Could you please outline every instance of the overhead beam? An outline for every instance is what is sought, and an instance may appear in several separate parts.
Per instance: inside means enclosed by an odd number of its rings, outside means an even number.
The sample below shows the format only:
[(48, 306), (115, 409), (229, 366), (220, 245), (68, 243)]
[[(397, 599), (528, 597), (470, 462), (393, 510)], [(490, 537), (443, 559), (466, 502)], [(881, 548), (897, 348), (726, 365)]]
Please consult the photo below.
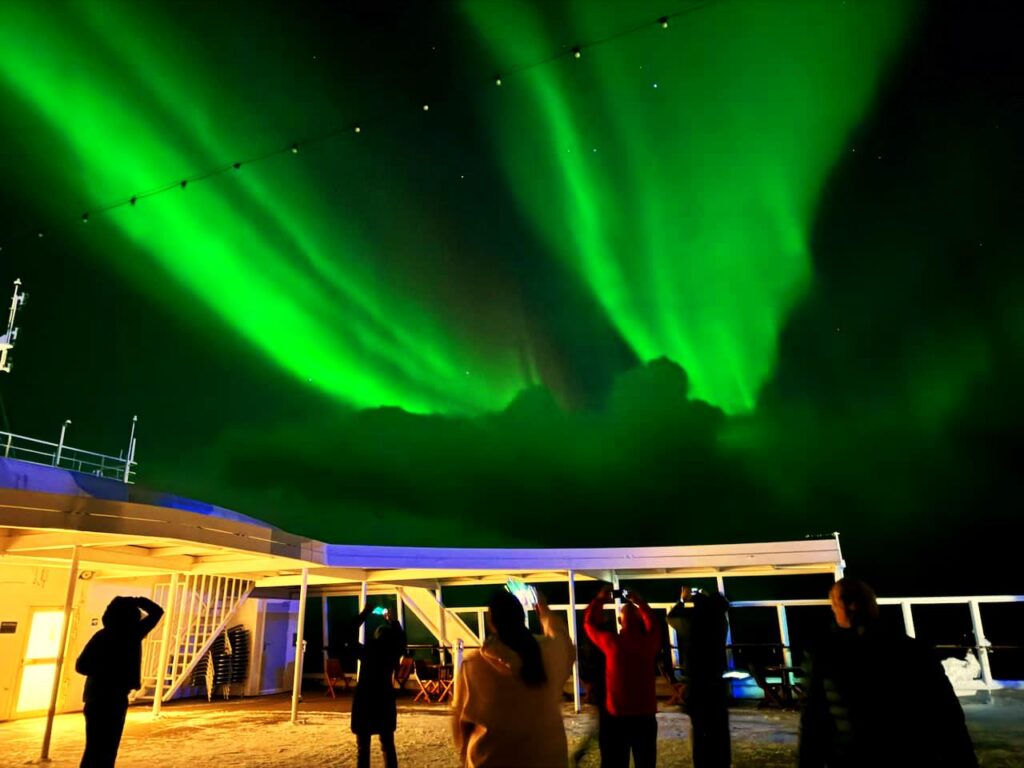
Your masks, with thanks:
[[(150, 573), (164, 573), (189, 571), (192, 567), (193, 559), (188, 557), (166, 558), (156, 558), (106, 550), (92, 547), (82, 547), (80, 553), (81, 569), (95, 570), (97, 566), (110, 566)], [(57, 562), (62, 563), (70, 559), (70, 550), (49, 550), (41, 552), (0, 554), (0, 558), (32, 563), (37, 565), (41, 562)]]

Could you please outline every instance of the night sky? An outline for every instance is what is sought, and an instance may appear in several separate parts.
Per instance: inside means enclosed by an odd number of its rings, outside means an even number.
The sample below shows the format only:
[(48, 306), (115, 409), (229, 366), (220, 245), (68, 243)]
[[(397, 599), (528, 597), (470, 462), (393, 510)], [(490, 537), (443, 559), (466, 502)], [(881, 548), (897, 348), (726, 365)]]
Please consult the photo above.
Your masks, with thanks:
[(137, 413), (142, 484), (213, 502), (328, 541), (447, 545), (560, 545), (686, 544), (792, 538), (842, 531), (846, 558), (881, 591), (1019, 592), (1020, 455), (1024, 455), (1024, 265), (1021, 261), (1022, 65), (1010, 4), (849, 0), (336, 2), (0, 2), (0, 289), (19, 276), (30, 294), (10, 374), (0, 374), (5, 427), (52, 441), (68, 417), (70, 445), (117, 454)]

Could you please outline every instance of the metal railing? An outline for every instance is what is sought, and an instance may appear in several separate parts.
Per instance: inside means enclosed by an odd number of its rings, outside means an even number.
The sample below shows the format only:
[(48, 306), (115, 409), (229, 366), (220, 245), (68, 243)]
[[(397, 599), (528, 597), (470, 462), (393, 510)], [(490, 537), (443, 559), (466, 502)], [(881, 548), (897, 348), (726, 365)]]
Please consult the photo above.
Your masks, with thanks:
[(117, 480), (127, 483), (133, 483), (137, 472), (138, 463), (132, 459), (125, 457), (123, 452), (117, 456), (108, 455), (73, 447), (63, 443), (54, 443), (0, 430), (0, 447), (3, 457), (40, 465), (57, 467), (100, 477)]
[[(984, 605), (1015, 604), (1024, 606), (1024, 595), (981, 595), (977, 596), (903, 597), (878, 597), (879, 606), (900, 606), (905, 632), (912, 637), (917, 635), (913, 609), (928, 606), (941, 606), (959, 605), (968, 607), (973, 643), (954, 646), (936, 645), (936, 650), (945, 648), (972, 651), (981, 665), (978, 687), (989, 690), (1019, 686), (1020, 682), (1013, 679), (996, 680), (992, 675), (989, 655), (996, 650), (1015, 651), (1024, 650), (1024, 646), (1012, 644), (993, 645), (986, 637), (981, 610)], [(781, 665), (788, 670), (794, 666), (793, 651), (790, 639), (788, 613), (790, 609), (815, 606), (826, 607), (831, 604), (828, 599), (768, 599), (731, 602), (729, 611), (735, 616), (736, 612), (751, 608), (774, 609), (778, 628), (778, 640), (754, 643), (746, 642), (735, 643), (731, 628), (727, 640), (729, 652), (729, 667), (735, 668), (732, 650), (736, 648), (759, 646), (778, 648)], [(453, 613), (478, 614), (479, 634), (483, 636), (485, 606), (447, 608)], [(676, 630), (669, 627), (669, 644), (674, 664), (678, 666), (680, 662), (680, 645)], [(652, 602), (651, 608), (669, 611), (676, 603)], [(550, 610), (570, 613), (573, 607), (565, 604), (551, 604)], [(577, 613), (585, 610), (587, 606), (577, 604), (575, 608)]]

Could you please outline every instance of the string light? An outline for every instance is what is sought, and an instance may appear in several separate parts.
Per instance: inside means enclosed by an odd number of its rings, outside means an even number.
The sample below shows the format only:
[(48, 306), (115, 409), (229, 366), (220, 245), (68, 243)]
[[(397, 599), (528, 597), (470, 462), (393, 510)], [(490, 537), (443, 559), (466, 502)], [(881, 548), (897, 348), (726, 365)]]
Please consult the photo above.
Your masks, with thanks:
[[(243, 165), (267, 159), (286, 151), (298, 155), (300, 144), (296, 142), (286, 149), (273, 150), (243, 161), (238, 161), (194, 175), (192, 181), (204, 180), (220, 174), (230, 169), (240, 170)], [(92, 210), (101, 213), (129, 204), (134, 207), (140, 197), (149, 197), (166, 191), (175, 186), (185, 189), (189, 180), (183, 179), (178, 182), (173, 182), (144, 193), (135, 195)], [(593, 40), (574, 46), (570, 49), (573, 59), (581, 60), (583, 47), (595, 47), (649, 28), (648, 23), (644, 25), (625, 29), (602, 38)], [(657, 22), (663, 29), (667, 29), (671, 18), (690, 14), (716, 4), (721, 0), (706, 0), (706, 1), (658, 18)], [(554, 55), (505, 71), (505, 74), (518, 73), (546, 65), (560, 58), (563, 54)], [(338, 135), (343, 129), (335, 129), (302, 143), (307, 144), (324, 141)], [(498, 74), (493, 77), (494, 86), (503, 86), (503, 76)], [(87, 212), (82, 215), (82, 223), (88, 223), (91, 215)], [(361, 125), (354, 125), (352, 129), (355, 134), (361, 133)], [(423, 103), (423, 111), (428, 112), (430, 107), (428, 103)], [(37, 238), (43, 238), (44, 232), (37, 231)]]

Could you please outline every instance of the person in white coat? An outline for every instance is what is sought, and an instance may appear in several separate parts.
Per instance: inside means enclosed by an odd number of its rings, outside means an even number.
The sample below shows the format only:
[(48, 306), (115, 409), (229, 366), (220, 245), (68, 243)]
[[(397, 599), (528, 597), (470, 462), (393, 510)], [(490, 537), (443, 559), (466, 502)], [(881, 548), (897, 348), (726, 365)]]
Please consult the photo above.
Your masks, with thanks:
[(467, 768), (566, 768), (568, 751), (562, 713), (563, 688), (571, 672), (575, 651), (564, 620), (552, 614), (542, 596), (538, 596), (537, 613), (543, 628), (543, 635), (534, 636), (525, 625), (525, 611), (517, 598), (506, 590), (494, 592), (489, 602), (488, 627), (491, 633), (480, 650), (466, 655), (457, 678), (453, 703), (453, 731), (455, 746), (460, 755), (461, 765)]

